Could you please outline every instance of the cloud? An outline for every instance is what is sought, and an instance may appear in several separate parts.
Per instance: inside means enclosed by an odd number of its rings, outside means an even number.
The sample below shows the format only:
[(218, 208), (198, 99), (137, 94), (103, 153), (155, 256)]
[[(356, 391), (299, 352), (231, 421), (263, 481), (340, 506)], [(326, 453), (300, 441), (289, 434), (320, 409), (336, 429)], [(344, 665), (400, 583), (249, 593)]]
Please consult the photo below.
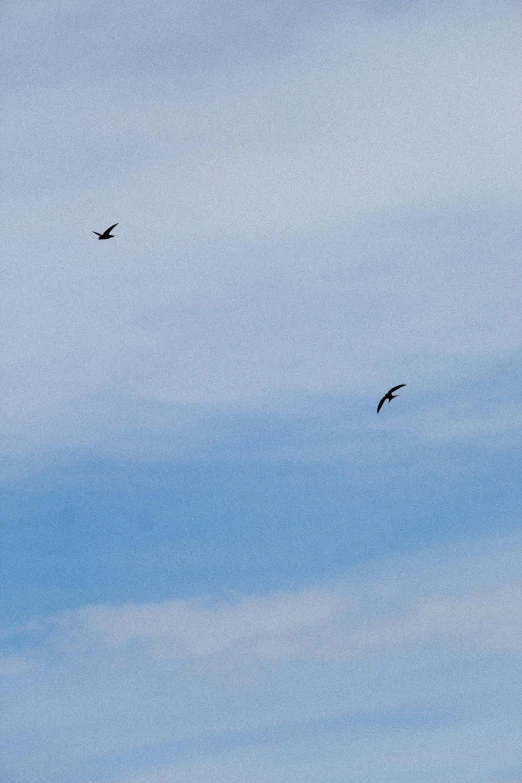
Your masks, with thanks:
[(466, 780), (461, 770), (487, 762), (484, 773), (493, 772), (515, 755), (516, 741), (507, 727), (518, 707), (516, 668), (522, 642), (520, 634), (520, 536), (469, 542), (453, 553), (441, 550), (367, 566), (340, 582), (270, 595), (217, 596), (143, 604), (95, 605), (40, 620), (10, 632), (22, 658), (31, 661), (31, 667), (12, 673), (4, 696), (3, 729), (10, 738), (10, 767), (28, 775), (42, 763), (56, 779), (111, 780), (177, 781), (186, 770), (189, 779), (201, 780), (210, 763), (233, 781), (247, 758), (258, 756), (261, 770), (279, 769), (285, 779), (283, 757), (286, 751), (308, 770), (307, 777), (321, 774), (323, 756), (310, 757), (307, 736), (344, 763), (347, 736), (362, 767), (350, 767), (361, 776), (366, 765), (376, 780), (384, 780), (384, 758), (397, 778), (412, 779), (424, 763), (438, 780)]
[[(174, 90), (168, 81), (150, 94), (147, 81), (118, 97), (103, 78), (86, 85), (84, 78), (66, 81), (32, 101), (33, 117), (50, 132), (41, 140), (47, 150), (96, 149), (99, 142), (126, 150), (137, 143), (141, 157), (110, 175), (110, 184), (96, 183), (94, 188), (67, 187), (69, 203), (65, 205), (60, 187), (65, 172), (57, 167), (50, 187), (35, 204), (31, 224), (39, 230), (48, 222), (50, 202), (67, 226), (81, 204), (110, 201), (125, 209), (127, 225), (144, 225), (165, 235), (174, 247), (183, 239), (258, 241), (283, 234), (314, 235), (396, 209), (433, 209), (461, 203), (520, 198), (520, 163), (516, 151), (520, 137), (520, 115), (515, 96), (521, 68), (515, 56), (521, 13), (513, 4), (482, 4), (483, 13), (468, 15), (460, 5), (424, 13), (404, 13), (376, 24), (374, 16), (336, 16), (318, 31), (311, 23), (299, 37), (292, 52), (275, 58), (269, 67), (257, 63), (244, 69), (243, 78), (214, 82), (205, 90)], [(24, 124), (14, 114), (12, 143), (22, 144), (18, 129)], [(35, 222), (45, 213), (41, 226)]]
[(31, 666), (31, 662), (22, 656), (18, 655), (7, 655), (3, 656), (0, 656), (0, 675), (18, 675), (26, 672)]
[[(377, 585), (369, 583), (364, 600), (353, 608), (354, 599), (347, 587), (303, 591), (293, 594), (279, 594), (263, 598), (243, 598), (236, 603), (226, 602), (207, 605), (204, 600), (186, 601), (168, 601), (156, 604), (86, 607), (53, 622), (65, 633), (63, 644), (67, 647), (71, 638), (97, 644), (105, 650), (139, 647), (154, 658), (176, 659), (211, 658), (219, 666), (241, 665), (243, 661), (260, 664), (305, 658), (320, 660), (346, 660), (354, 657), (440, 645), (463, 650), (490, 652), (518, 652), (522, 650), (522, 624), (517, 622), (522, 601), (522, 583), (511, 583), (495, 589), (473, 591), (465, 596), (432, 596), (409, 601), (401, 607), (387, 605), (371, 610), (371, 596), (375, 595)], [(367, 613), (375, 615), (368, 622)]]
[[(265, 598), (246, 598), (232, 604), (228, 602), (206, 605), (204, 601), (170, 601), (160, 604), (138, 606), (130, 604), (122, 607), (87, 607), (63, 622), (72, 622), (73, 632), (88, 638), (98, 637), (102, 644), (118, 648), (133, 642), (144, 644), (162, 657), (175, 658), (207, 657), (217, 655), (229, 658), (231, 651), (254, 645), (262, 662), (264, 653), (280, 640), (284, 644), (287, 637), (298, 636), (310, 628), (322, 629), (336, 615), (346, 609), (348, 599), (331, 590), (312, 589), (293, 594), (278, 594)], [(253, 655), (250, 648), (246, 655)]]
[[(33, 83), (12, 86), (6, 109), (3, 154), (11, 197), (3, 202), (6, 236), (2, 315), (4, 383), (0, 400), (4, 428), (3, 453), (13, 457), (41, 450), (108, 450), (124, 456), (161, 454), (159, 429), (190, 448), (195, 430), (211, 430), (213, 414), (225, 410), (291, 410), (296, 399), (329, 395), (371, 400), (380, 386), (413, 378), (422, 390), (479, 378), (520, 354), (519, 208), (521, 173), (519, 7), (512, 3), (398, 4), (392, 13), (369, 12), (360, 4), (332, 4), (320, 15), (310, 6), (287, 21), (285, 45), (272, 39), (285, 14), (282, 4), (250, 5), (237, 13), (218, 3), (162, 8), (132, 4), (124, 21), (104, 4), (56, 3), (56, 13), (28, 27), (28, 50), (42, 59)], [(114, 243), (94, 243), (92, 232), (117, 220), (119, 234)], [(241, 46), (226, 33), (241, 30), (247, 15), (253, 18)], [(196, 39), (215, 55), (203, 69)], [(27, 5), (9, 8), (13, 30)], [(469, 428), (458, 412), (454, 434)], [(48, 24), (61, 42), (50, 48)], [(186, 59), (172, 61), (172, 50)]]

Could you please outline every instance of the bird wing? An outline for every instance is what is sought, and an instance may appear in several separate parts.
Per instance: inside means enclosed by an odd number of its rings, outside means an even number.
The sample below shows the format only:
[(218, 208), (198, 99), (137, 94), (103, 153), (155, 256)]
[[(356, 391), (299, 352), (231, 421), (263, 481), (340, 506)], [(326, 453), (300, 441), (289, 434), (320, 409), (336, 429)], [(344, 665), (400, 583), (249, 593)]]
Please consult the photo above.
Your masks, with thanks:
[(396, 386), (389, 390), (388, 394), (390, 394), (397, 390), (398, 389), (403, 387), (407, 384), (401, 384), (397, 386)]
[(118, 224), (118, 222), (107, 229), (104, 233), (105, 234), (109, 234)]
[(102, 235), (98, 232), (94, 231), (91, 233), (95, 233), (97, 236), (101, 236)]
[(378, 414), (382, 406), (386, 400), (387, 399), (387, 395), (385, 395), (380, 401), (377, 408), (377, 414)]

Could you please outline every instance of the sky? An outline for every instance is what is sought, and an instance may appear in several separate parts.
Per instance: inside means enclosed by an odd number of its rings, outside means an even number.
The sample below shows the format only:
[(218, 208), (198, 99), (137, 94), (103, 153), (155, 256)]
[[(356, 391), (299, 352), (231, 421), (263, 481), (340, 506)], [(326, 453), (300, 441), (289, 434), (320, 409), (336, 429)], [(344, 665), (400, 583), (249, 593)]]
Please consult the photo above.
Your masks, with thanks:
[[(127, 2), (116, 6), (96, 0), (5, 0), (0, 11), (0, 50), (5, 77), (0, 123), (2, 180), (0, 522), (1, 783), (522, 783), (520, 712), (522, 673), (521, 387), (522, 381), (522, 104), (520, 100), (522, 9), (516, 0), (388, 0)], [(398, 398), (375, 415), (380, 396), (402, 382)], [(114, 241), (99, 243), (93, 233), (117, 222)]]

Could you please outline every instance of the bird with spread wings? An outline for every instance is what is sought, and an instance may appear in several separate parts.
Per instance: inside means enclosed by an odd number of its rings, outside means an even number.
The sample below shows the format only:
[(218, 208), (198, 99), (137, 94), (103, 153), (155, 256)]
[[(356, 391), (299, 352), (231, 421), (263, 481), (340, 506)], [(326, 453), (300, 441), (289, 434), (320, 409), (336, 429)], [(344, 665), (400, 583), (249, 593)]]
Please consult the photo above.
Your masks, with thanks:
[(93, 231), (93, 233), (97, 234), (99, 240), (103, 240), (107, 239), (112, 238), (115, 236), (110, 233), (118, 224), (117, 222), (107, 229), (101, 235), (99, 232)]
[(390, 389), (383, 397), (380, 401), (377, 408), (377, 412), (378, 414), (382, 406), (387, 399), (389, 403), (393, 399), (400, 395), (394, 395), (393, 392), (405, 386), (407, 384), (400, 384)]

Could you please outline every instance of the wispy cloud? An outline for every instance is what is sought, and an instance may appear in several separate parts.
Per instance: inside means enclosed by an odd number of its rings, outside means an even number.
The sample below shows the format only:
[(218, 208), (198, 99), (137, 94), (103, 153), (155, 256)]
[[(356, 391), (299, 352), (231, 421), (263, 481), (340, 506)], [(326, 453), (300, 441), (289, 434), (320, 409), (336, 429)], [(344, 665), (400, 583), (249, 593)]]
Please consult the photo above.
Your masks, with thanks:
[[(127, 44), (119, 16), (95, 2), (58, 4), (51, 26), (65, 46), (51, 60), (61, 77), (41, 66), (35, 82), (12, 87), (4, 119), (3, 152), (11, 198), (2, 207), (7, 226), (2, 319), (5, 377), (1, 402), (7, 454), (99, 443), (98, 432), (115, 444), (119, 427), (96, 400), (109, 397), (127, 420), (137, 445), (147, 424), (140, 411), (155, 403), (171, 405), (173, 426), (196, 405), (288, 408), (294, 395), (373, 395), (380, 383), (416, 377), (423, 386), (472, 376), (520, 352), (519, 200), (520, 196), (519, 7), (512, 3), (409, 4), (386, 14), (332, 4), (319, 19), (312, 7), (288, 22), (286, 45), (271, 47), (256, 21), (247, 30), (259, 48), (226, 49), (226, 32), (243, 23), (220, 4), (168, 10), (130, 5), (124, 29), (132, 31)], [(152, 80), (148, 54), (159, 29), (184, 53), (183, 78), (167, 56)], [(193, 44), (198, 35), (215, 43), (216, 62), (201, 76)], [(272, 33), (279, 27), (285, 10), (278, 3), (245, 9), (255, 20), (261, 14)], [(46, 20), (28, 25), (32, 52), (48, 52)], [(93, 243), (91, 231), (119, 220), (119, 237), (111, 243)], [(13, 27), (25, 13), (23, 4), (9, 10)], [(199, 30), (202, 16), (223, 21)], [(117, 56), (105, 42), (118, 40)], [(74, 64), (84, 49), (81, 72)]]
[[(131, 0), (123, 10), (99, 0), (16, 1), (4, 5), (0, 44), (10, 70), (2, 117), (3, 233), (0, 388), (2, 482), (24, 466), (90, 458), (178, 462), (183, 458), (249, 462), (244, 475), (223, 472), (207, 487), (208, 473), (156, 471), (139, 483), (140, 465), (111, 474), (107, 462), (79, 476), (43, 476), (24, 506), (15, 488), (9, 498), (9, 589), (24, 616), (41, 585), (45, 609), (30, 622), (1, 630), (2, 728), (6, 738), (5, 780), (14, 783), (298, 783), (490, 783), (520, 776), (521, 537), (517, 535), (454, 543), (463, 530), (506, 529), (518, 509), (508, 458), (520, 441), (521, 247), (521, 7), (513, 0), (385, 2), (147, 2)], [(338, 461), (339, 475), (329, 484), (329, 469), (302, 471), (289, 491), (286, 464), (273, 482), (249, 471), (254, 460)], [(440, 539), (439, 526), (452, 547), (368, 562), (371, 553), (387, 551), (390, 532), (409, 547)], [(376, 401), (394, 383), (407, 383), (402, 398), (376, 417)], [(240, 578), (241, 594), (219, 589), (234, 567), (245, 574), (257, 566), (258, 579)], [(99, 244), (91, 232), (119, 222), (116, 239)], [(421, 486), (415, 483), (427, 464), (445, 480)], [(507, 464), (509, 493), (487, 492)], [(453, 477), (460, 468), (473, 476), (464, 489)], [(362, 496), (344, 512), (346, 491)]]
[[(462, 6), (402, 14), (376, 22), (374, 16), (335, 15), (319, 32), (311, 23), (290, 51), (262, 67), (244, 65), (243, 78), (215, 80), (206, 90), (179, 88), (167, 78), (151, 92), (144, 60), (139, 62), (133, 90), (118, 95), (119, 78), (110, 86), (94, 72), (94, 80), (87, 84), (84, 75), (63, 81), (58, 88), (53, 83), (30, 104), (34, 119), (49, 131), (36, 148), (41, 161), (44, 150), (77, 153), (80, 160), (92, 144), (95, 153), (99, 142), (113, 146), (116, 160), (123, 156), (116, 148), (140, 145), (140, 156), (110, 176), (110, 185), (98, 183), (94, 170), (91, 188), (66, 187), (67, 203), (63, 199), (64, 170), (55, 167), (44, 196), (34, 203), (31, 230), (43, 231), (48, 223), (53, 190), (60, 196), (51, 205), (66, 226), (90, 204), (110, 202), (125, 210), (127, 224), (160, 231), (172, 247), (182, 238), (245, 241), (270, 239), (283, 233), (313, 235), (394, 209), (431, 209), (471, 201), (519, 199), (520, 163), (516, 151), (520, 137), (520, 115), (516, 95), (521, 70), (516, 55), (521, 15), (515, 4), (481, 4), (482, 13), (464, 11)], [(20, 146), (20, 118), (14, 115), (11, 142)], [(71, 19), (69, 34), (76, 34)], [(140, 65), (144, 72), (140, 91)]]
[(506, 586), (473, 591), (461, 596), (429, 596), (407, 601), (401, 607), (383, 600), (379, 593), (380, 584), (366, 586), (364, 600), (355, 601), (348, 586), (265, 597), (241, 599), (237, 602), (169, 601), (160, 604), (86, 607), (53, 622), (60, 630), (61, 643), (67, 647), (71, 640), (89, 645), (98, 644), (102, 650), (140, 648), (151, 657), (173, 659), (210, 658), (227, 668), (245, 661), (250, 664), (306, 658), (321, 660), (344, 660), (363, 655), (417, 649), (436, 644), (464, 651), (491, 652), (516, 652), (522, 649), (522, 624), (517, 623), (522, 602), (522, 583), (508, 582)]
[[(27, 773), (42, 760), (42, 742), (49, 769), (76, 771), (74, 779), (84, 780), (89, 769), (104, 757), (110, 768), (117, 753), (122, 771), (128, 763), (136, 772), (120, 780), (175, 781), (191, 769), (191, 780), (201, 780), (209, 762), (174, 765), (174, 749), (190, 740), (204, 757), (211, 745), (220, 755), (211, 761), (218, 774), (238, 775), (246, 757), (262, 752), (268, 766), (284, 775), (283, 748), (291, 753), (298, 731), (313, 731), (319, 746), (339, 748), (340, 737), (350, 730), (360, 765), (371, 770), (370, 780), (384, 780), (383, 764), (399, 779), (399, 772), (413, 778), (422, 763), (441, 781), (469, 779), (461, 775), (468, 762), (473, 770), (489, 756), (484, 773), (515, 757), (514, 731), (506, 732), (517, 692), (515, 670), (522, 645), (519, 576), (522, 552), (520, 537), (477, 541), (466, 554), (464, 547), (453, 556), (441, 551), (375, 565), (371, 574), (355, 573), (344, 582), (265, 596), (212, 597), (155, 603), (87, 606), (16, 630), (17, 635), (32, 634), (16, 653), (32, 664), (26, 671), (12, 671), (4, 708), (4, 730), (13, 737), (13, 758)], [(166, 772), (144, 769), (140, 778), (135, 761), (147, 747), (155, 748), (154, 759), (171, 759)], [(312, 775), (323, 775), (322, 756), (305, 760)], [(477, 755), (475, 730), (489, 749)], [(381, 738), (378, 751), (367, 733), (374, 728)], [(417, 750), (408, 756), (403, 752), (408, 744)], [(253, 742), (261, 742), (257, 750), (247, 747)], [(341, 780), (340, 767), (331, 780)], [(97, 782), (111, 777), (100, 773)], [(394, 744), (404, 749), (392, 754)]]

